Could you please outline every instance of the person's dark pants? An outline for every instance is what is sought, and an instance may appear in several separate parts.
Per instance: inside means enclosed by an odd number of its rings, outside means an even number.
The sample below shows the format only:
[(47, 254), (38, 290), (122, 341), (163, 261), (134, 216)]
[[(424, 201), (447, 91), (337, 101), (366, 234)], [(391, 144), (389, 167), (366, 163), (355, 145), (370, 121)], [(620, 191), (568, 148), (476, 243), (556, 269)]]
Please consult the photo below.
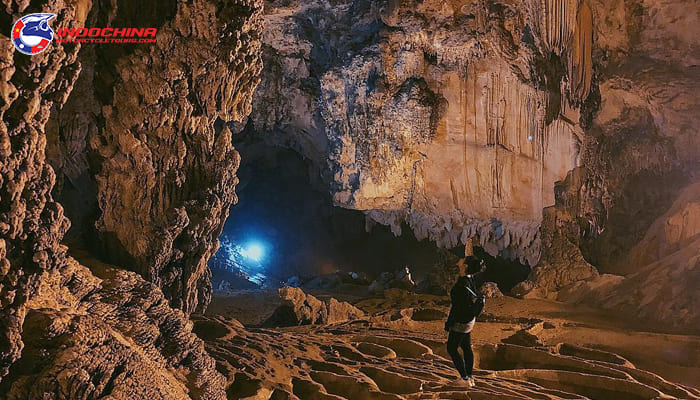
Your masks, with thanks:
[[(471, 338), (470, 333), (463, 333), (450, 331), (449, 334), (447, 344), (447, 350), (451, 357), (461, 377), (465, 378), (472, 377), (474, 357), (471, 345)], [(462, 350), (463, 356), (459, 351), (460, 346)]]

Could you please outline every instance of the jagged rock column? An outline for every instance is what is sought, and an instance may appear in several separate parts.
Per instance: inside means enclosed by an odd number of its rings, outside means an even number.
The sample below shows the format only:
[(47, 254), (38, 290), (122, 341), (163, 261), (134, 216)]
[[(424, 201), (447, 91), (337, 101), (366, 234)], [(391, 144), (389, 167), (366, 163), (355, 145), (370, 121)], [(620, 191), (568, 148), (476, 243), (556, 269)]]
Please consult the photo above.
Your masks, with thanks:
[[(4, 36), (0, 42), (0, 117), (0, 225), (0, 377), (7, 374), (9, 365), (19, 357), (22, 349), (21, 329), (27, 310), (27, 304), (36, 294), (44, 276), (54, 270), (63, 268), (66, 263), (66, 249), (59, 244), (69, 224), (60, 205), (54, 201), (50, 193), (55, 177), (52, 169), (46, 162), (44, 152), (46, 144), (44, 129), (53, 106), (59, 106), (65, 101), (80, 70), (80, 64), (75, 61), (79, 47), (54, 47), (40, 55), (28, 57), (15, 51), (11, 41)], [(35, 2), (32, 9), (44, 11), (60, 10), (53, 27), (82, 26), (91, 1), (65, 2)], [(25, 13), (28, 4), (22, 2), (6, 1), (2, 13), (14, 21)]]
[(96, 254), (104, 259), (135, 271), (161, 288), (174, 306), (188, 313), (206, 306), (212, 293), (207, 262), (217, 248), (217, 239), (230, 206), (236, 201), (235, 188), (239, 156), (231, 144), (231, 133), (225, 123), (244, 119), (250, 111), (251, 98), (262, 66), (260, 56), (261, 2), (242, 0), (222, 5), (203, 0), (191, 3), (172, 1), (148, 7), (124, 1), (114, 6), (101, 5), (94, 11), (93, 20), (116, 26), (122, 21), (139, 21), (145, 26), (159, 27), (157, 44), (125, 48), (103, 47), (82, 54), (91, 75), (81, 85), (81, 96), (71, 101), (58, 120), (56, 129), (68, 132), (64, 138), (83, 137), (88, 141), (87, 148), (78, 154), (88, 154), (93, 163), (78, 163), (85, 170), (77, 172), (71, 170), (70, 143), (59, 144), (55, 164), (67, 166), (62, 171), (68, 180), (91, 175), (82, 187), (96, 186), (93, 195), (99, 215), (94, 223), (99, 237)]

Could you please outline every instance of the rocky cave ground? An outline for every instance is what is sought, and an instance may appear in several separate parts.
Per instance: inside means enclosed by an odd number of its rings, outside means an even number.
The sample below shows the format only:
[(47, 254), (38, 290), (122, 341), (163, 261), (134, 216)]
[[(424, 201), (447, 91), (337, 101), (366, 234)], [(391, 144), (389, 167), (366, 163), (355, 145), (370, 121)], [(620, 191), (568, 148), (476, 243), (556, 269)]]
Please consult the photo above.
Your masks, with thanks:
[[(217, 359), (217, 368), (237, 378), (229, 390), (230, 398), (265, 399), (299, 398), (304, 400), (331, 399), (625, 399), (700, 398), (700, 337), (693, 335), (648, 331), (640, 324), (615, 313), (568, 305), (552, 301), (501, 296), (487, 300), (487, 307), (473, 333), (476, 362), (476, 387), (467, 391), (452, 382), (456, 377), (444, 345), (447, 336), (442, 327), (450, 304), (446, 296), (413, 293), (402, 289), (388, 289), (380, 295), (368, 295), (367, 287), (343, 284), (319, 289), (309, 289), (294, 296), (285, 293), (285, 302), (275, 289), (217, 291), (205, 315), (194, 316), (195, 332), (205, 341), (207, 350)], [(306, 326), (274, 327), (280, 321), (270, 317), (280, 308), (293, 308), (299, 317), (295, 322), (301, 323), (305, 312), (320, 313), (317, 302), (328, 304), (329, 316)], [(333, 306), (331, 298), (351, 302), (359, 311), (350, 306)]]

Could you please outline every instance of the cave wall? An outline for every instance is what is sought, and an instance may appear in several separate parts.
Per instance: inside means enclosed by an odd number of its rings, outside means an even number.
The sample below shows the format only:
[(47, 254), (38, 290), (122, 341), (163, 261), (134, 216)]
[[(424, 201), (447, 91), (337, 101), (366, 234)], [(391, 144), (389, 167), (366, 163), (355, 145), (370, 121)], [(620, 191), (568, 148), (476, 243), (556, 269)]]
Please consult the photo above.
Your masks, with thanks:
[[(143, 7), (124, 2), (54, 1), (42, 2), (3, 1), (2, 19), (4, 26), (30, 12), (56, 12), (53, 29), (100, 25), (115, 26), (136, 22), (159, 27), (158, 44), (140, 48), (57, 44), (39, 55), (26, 56), (15, 51), (8, 37), (0, 37), (0, 115), (0, 306), (0, 397), (11, 399), (138, 398), (161, 399), (225, 399), (226, 379), (218, 372), (185, 314), (207, 302), (206, 258), (216, 249), (216, 237), (232, 201), (238, 157), (230, 144), (230, 131), (216, 128), (215, 120), (241, 119), (247, 113), (259, 71), (260, 2), (238, 1), (225, 3), (171, 1)], [(84, 193), (95, 195), (99, 220), (96, 231), (120, 242), (119, 250), (129, 257), (100, 257), (78, 246), (70, 251), (61, 243), (70, 224), (52, 193), (57, 177), (46, 156), (56, 164), (62, 188), (95, 178)], [(185, 264), (172, 243), (190, 256)], [(73, 203), (71, 214), (79, 215), (81, 210)]]
[[(336, 205), (366, 211), (370, 217), (400, 233), (402, 223), (408, 223), (418, 238), (429, 238), (443, 247), (453, 247), (474, 237), (492, 254), (501, 254), (534, 265), (540, 256), (539, 230), (543, 208), (554, 205), (554, 184), (579, 164), (579, 148), (583, 132), (579, 122), (579, 107), (589, 94), (592, 80), (591, 42), (591, 9), (574, 1), (517, 4), (508, 2), (379, 2), (347, 1), (332, 5), (310, 1), (285, 4), (269, 3), (266, 12), (267, 31), (263, 38), (266, 65), (262, 83), (255, 97), (252, 121), (271, 141), (291, 147), (327, 166), (328, 184)], [(295, 104), (294, 111), (284, 105)]]
[(161, 288), (173, 306), (189, 312), (206, 307), (212, 295), (207, 262), (216, 250), (218, 237), (231, 205), (235, 202), (236, 170), (241, 159), (231, 144), (231, 134), (225, 122), (242, 120), (250, 112), (251, 90), (257, 85), (261, 68), (259, 35), (262, 30), (261, 5), (253, 1), (235, 2), (226, 6), (206, 1), (192, 3), (168, 2), (144, 7), (138, 3), (120, 2), (115, 7), (105, 1), (92, 10), (92, 23), (107, 26), (121, 26), (125, 23), (161, 24), (157, 45), (134, 46), (97, 46), (80, 53), (86, 72), (79, 82), (77, 93), (56, 116), (48, 135), (52, 139), (51, 160), (64, 182), (58, 196), (70, 203), (69, 214), (75, 215), (91, 250), (104, 260), (134, 270)]
[[(258, 139), (254, 133), (247, 130), (234, 136), (234, 146), (241, 155), (241, 165), (237, 173), (240, 183), (235, 187), (239, 202), (232, 207), (220, 239), (222, 246), (210, 262), (215, 289), (223, 276), (231, 276), (222, 270), (236, 271), (241, 267), (250, 275), (260, 274), (265, 277), (267, 285), (274, 286), (293, 276), (308, 278), (334, 273), (339, 270), (366, 274), (373, 278), (381, 272), (388, 271), (393, 272), (408, 265), (414, 278), (421, 277), (439, 260), (439, 249), (428, 240), (417, 241), (409, 228), (398, 238), (387, 227), (369, 220), (363, 212), (334, 206), (330, 195), (324, 187), (316, 164), (293, 150), (269, 145)], [(232, 250), (235, 244), (244, 247), (251, 243), (258, 243), (265, 249), (261, 262), (254, 262), (236, 256)]]
[[(700, 141), (697, 135), (699, 97), (698, 93), (697, 44), (688, 39), (689, 32), (698, 31), (697, 14), (686, 12), (694, 7), (691, 2), (616, 1), (612, 2), (592, 2), (595, 20), (593, 56), (598, 70), (599, 111), (591, 114), (581, 155), (581, 168), (572, 171), (557, 189), (557, 205), (550, 210), (550, 223), (543, 225), (542, 232), (551, 238), (552, 248), (566, 249), (574, 263), (561, 262), (555, 253), (544, 256), (544, 266), (553, 272), (530, 276), (537, 286), (545, 286), (544, 295), (572, 302), (585, 302), (612, 309), (646, 320), (653, 326), (666, 328), (692, 328), (700, 322), (700, 313), (690, 304), (698, 300), (692, 287), (698, 279), (696, 254), (700, 253), (695, 240), (700, 233), (694, 222), (695, 189), (700, 173)], [(573, 264), (581, 274), (577, 279), (565, 279), (553, 286), (551, 276), (561, 276)], [(591, 271), (592, 263), (603, 275)]]
[[(0, 238), (0, 299), (2, 306), (0, 310), (0, 375), (6, 375), (9, 367), (21, 354), (21, 328), (27, 309), (27, 301), (37, 293), (43, 275), (54, 269), (61, 269), (66, 263), (66, 249), (59, 243), (69, 225), (61, 206), (53, 200), (50, 193), (55, 177), (53, 171), (46, 162), (44, 152), (46, 141), (43, 132), (53, 104), (64, 102), (69, 92), (62, 88), (72, 85), (80, 71), (80, 65), (76, 63), (77, 49), (60, 48), (33, 58), (24, 57), (15, 51), (11, 40), (2, 40), (2, 93), (0, 135), (2, 143), (2, 179), (0, 193), (1, 221)], [(85, 19), (85, 4), (82, 8), (60, 3), (61, 19), (81, 26)], [(26, 8), (14, 3), (6, 4), (9, 12), (19, 12)]]

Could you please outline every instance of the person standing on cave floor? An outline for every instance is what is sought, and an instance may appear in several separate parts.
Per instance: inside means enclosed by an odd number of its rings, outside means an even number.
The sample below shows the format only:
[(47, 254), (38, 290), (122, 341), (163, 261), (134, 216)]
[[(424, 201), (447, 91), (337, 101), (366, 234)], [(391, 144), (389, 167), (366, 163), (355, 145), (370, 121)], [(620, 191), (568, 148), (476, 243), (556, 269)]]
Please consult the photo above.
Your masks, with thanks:
[[(449, 332), (447, 343), (447, 349), (460, 376), (459, 383), (471, 388), (476, 384), (472, 376), (474, 359), (471, 343), (471, 332), (476, 322), (476, 318), (484, 308), (484, 298), (479, 291), (483, 279), (481, 275), (485, 268), (483, 261), (471, 254), (459, 260), (458, 265), (460, 272), (460, 276), (450, 292), (451, 304), (451, 309), (445, 325), (445, 330)], [(463, 355), (459, 352), (461, 347)]]

